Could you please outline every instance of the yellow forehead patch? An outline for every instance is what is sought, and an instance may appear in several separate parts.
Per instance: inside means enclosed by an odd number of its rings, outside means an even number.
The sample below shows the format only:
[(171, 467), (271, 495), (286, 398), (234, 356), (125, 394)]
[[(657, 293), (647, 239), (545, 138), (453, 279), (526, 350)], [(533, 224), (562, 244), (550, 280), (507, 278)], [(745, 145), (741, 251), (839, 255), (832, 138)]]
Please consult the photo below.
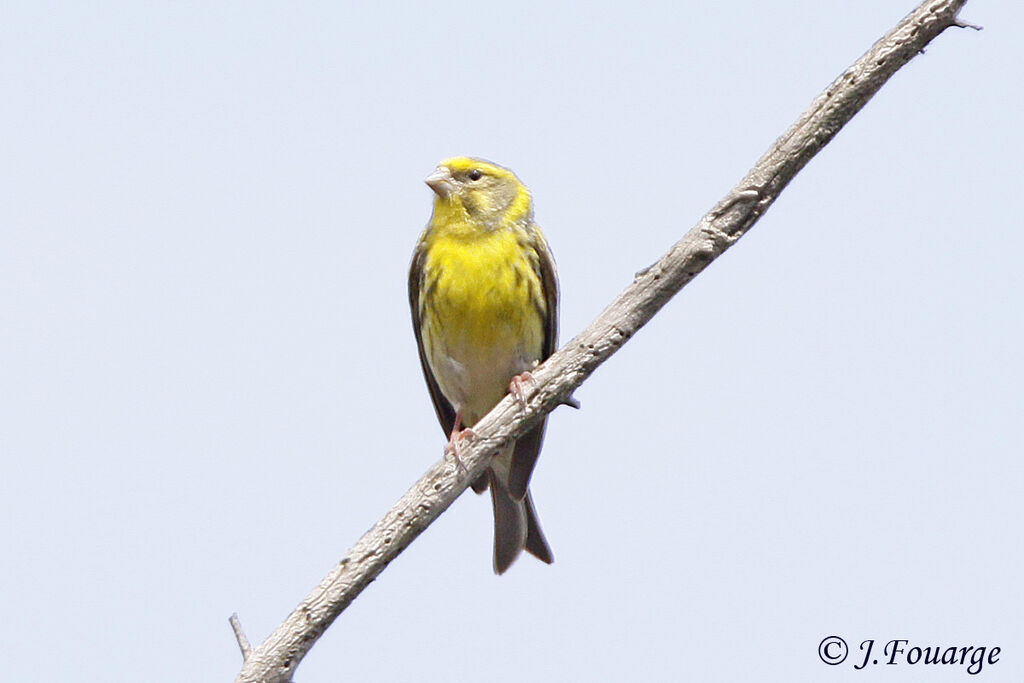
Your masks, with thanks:
[(507, 169), (499, 165), (480, 158), (466, 157), (454, 157), (444, 160), (439, 164), (446, 167), (453, 173), (465, 172), (474, 168), (478, 168), (488, 174), (497, 177), (514, 177), (513, 173)]

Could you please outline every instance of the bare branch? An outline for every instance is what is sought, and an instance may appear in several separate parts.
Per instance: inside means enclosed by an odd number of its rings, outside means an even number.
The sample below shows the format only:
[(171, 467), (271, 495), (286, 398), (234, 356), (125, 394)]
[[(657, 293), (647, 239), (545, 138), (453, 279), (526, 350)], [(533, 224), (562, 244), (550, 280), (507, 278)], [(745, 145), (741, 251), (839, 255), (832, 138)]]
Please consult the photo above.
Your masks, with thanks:
[[(528, 431), (541, 416), (571, 399), (571, 393), (684, 286), (751, 228), (801, 168), (849, 121), (899, 68), (919, 53), (933, 39), (949, 26), (965, 26), (956, 16), (966, 0), (926, 0), (821, 93), (795, 123), (754, 166), (744, 179), (659, 261), (636, 275), (632, 284), (585, 330), (534, 371), (525, 409), (508, 396), (475, 425), (460, 454), (465, 471), (444, 459), (436, 463), (350, 551), (263, 644), (248, 651), (237, 683), (288, 682), (299, 662), (329, 625), (381, 571), (463, 492), (504, 444)], [(248, 649), (238, 627), (235, 632), (244, 656)]]
[(230, 617), (229, 622), (233, 630), (244, 661), (248, 658), (252, 648), (243, 630), (239, 619), (237, 613)]
[(959, 28), (969, 28), (978, 31), (984, 30), (982, 26), (966, 22), (958, 18), (953, 21), (952, 25)]

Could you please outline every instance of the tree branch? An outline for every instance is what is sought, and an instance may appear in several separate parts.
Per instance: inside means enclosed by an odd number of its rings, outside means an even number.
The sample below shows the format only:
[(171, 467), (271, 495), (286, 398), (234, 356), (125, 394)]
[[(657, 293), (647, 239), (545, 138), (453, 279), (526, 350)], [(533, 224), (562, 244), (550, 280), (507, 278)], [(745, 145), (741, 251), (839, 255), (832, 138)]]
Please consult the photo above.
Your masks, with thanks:
[(230, 617), (229, 622), (233, 630), (244, 661), (248, 658), (252, 649), (250, 644), (243, 630), (237, 614), (234, 614)]
[(512, 397), (506, 397), (482, 420), (478, 422), (460, 452), (465, 471), (446, 458), (436, 463), (350, 551), (270, 636), (256, 648), (249, 648), (236, 618), (231, 621), (245, 659), (236, 683), (282, 683), (290, 680), (298, 664), (330, 624), (380, 572), (462, 493), (471, 481), (485, 469), (491, 456), (510, 440), (527, 432), (542, 416), (570, 398), (572, 392), (684, 286), (752, 227), (802, 167), (847, 123), (899, 68), (923, 50), (927, 44), (949, 26), (970, 26), (956, 17), (966, 0), (926, 0), (821, 93), (795, 123), (757, 163), (741, 182), (688, 232), (661, 260), (637, 274), (633, 282), (594, 322), (533, 372), (534, 382), (528, 384), (525, 410)]

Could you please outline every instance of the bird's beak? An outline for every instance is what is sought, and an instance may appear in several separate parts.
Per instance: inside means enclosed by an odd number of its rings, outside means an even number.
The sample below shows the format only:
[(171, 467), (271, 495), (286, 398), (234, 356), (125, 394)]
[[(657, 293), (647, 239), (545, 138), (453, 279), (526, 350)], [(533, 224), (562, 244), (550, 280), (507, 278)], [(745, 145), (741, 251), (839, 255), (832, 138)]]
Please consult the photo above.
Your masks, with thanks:
[(435, 171), (425, 178), (425, 183), (441, 198), (446, 199), (451, 195), (455, 188), (453, 179), (450, 170), (445, 166), (438, 166)]

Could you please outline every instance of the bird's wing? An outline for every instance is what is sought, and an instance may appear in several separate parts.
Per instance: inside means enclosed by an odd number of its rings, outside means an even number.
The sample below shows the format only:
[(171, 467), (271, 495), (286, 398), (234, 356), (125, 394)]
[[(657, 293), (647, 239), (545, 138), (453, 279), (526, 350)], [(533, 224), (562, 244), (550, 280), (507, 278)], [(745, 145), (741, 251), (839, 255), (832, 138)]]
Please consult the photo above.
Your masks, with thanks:
[(450, 437), (455, 424), (455, 410), (451, 403), (445, 398), (431, 369), (427, 360), (422, 334), (422, 309), (421, 294), (423, 283), (423, 266), (425, 258), (425, 242), (421, 240), (414, 254), (409, 275), (409, 296), (413, 327), (422, 369), (436, 413), (446, 437)]
[[(536, 261), (533, 266), (541, 280), (544, 300), (544, 339), (541, 362), (545, 360), (557, 349), (558, 325), (558, 311), (559, 293), (554, 258), (542, 234), (536, 225), (531, 225), (530, 229), (534, 238), (531, 242), (535, 245)], [(542, 445), (546, 422), (546, 416), (529, 432), (517, 440), (511, 461), (508, 486), (510, 495), (517, 501), (521, 501), (525, 498), (529, 481)]]

